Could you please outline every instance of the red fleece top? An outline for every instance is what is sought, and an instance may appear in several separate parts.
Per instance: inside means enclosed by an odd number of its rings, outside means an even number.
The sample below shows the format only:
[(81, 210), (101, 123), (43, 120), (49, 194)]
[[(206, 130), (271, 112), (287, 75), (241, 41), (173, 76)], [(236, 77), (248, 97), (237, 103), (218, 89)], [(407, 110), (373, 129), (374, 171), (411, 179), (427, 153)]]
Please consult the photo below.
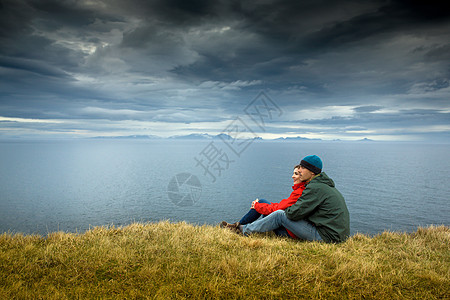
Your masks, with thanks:
[[(283, 199), (278, 203), (270, 203), (272, 204), (264, 203), (255, 203), (255, 210), (259, 213), (264, 215), (268, 215), (273, 212), (279, 210), (284, 210), (297, 202), (306, 186), (306, 182), (302, 182), (292, 186), (293, 191), (287, 199)], [(291, 237), (296, 238), (294, 234), (288, 230), (287, 231)]]

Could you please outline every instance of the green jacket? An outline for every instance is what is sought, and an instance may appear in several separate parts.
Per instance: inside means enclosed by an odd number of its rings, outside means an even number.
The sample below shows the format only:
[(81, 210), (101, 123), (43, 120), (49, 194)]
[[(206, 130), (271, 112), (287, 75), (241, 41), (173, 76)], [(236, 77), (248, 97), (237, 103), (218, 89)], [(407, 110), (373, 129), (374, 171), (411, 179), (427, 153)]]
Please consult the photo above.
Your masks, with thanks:
[(304, 219), (313, 223), (316, 227), (320, 235), (325, 242), (342, 242), (346, 240), (350, 234), (349, 213), (344, 198), (341, 194), (335, 187), (333, 180), (327, 176), (323, 171), (312, 179), (307, 185), (301, 196), (295, 204), (285, 210), (286, 216), (291, 220), (295, 221)]

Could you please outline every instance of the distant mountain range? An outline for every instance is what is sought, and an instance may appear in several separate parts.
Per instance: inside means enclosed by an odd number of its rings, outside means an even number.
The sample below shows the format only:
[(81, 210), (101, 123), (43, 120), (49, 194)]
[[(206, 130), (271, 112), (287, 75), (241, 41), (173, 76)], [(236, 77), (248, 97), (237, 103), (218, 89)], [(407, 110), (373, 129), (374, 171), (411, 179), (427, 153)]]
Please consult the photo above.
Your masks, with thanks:
[[(193, 133), (195, 134), (183, 135), (178, 135), (172, 136), (165, 138), (154, 135), (139, 135), (117, 136), (101, 136), (93, 137), (93, 139), (166, 139), (187, 140), (210, 140), (217, 139), (228, 140), (233, 138), (230, 135), (222, 133), (217, 135), (213, 135), (207, 134), (205, 133), (201, 134)], [(262, 138), (258, 137), (253, 138), (257, 140), (262, 140)]]
[(281, 137), (274, 140), (278, 140), (293, 141), (309, 140), (307, 141), (319, 141), (323, 140), (318, 138), (312, 139), (298, 136), (296, 137)]
[(364, 138), (357, 141), (361, 141), (365, 142), (366, 141), (372, 142), (375, 141), (367, 138)]
[(188, 139), (192, 140), (201, 139), (203, 140), (208, 139), (216, 139), (220, 138), (231, 139), (231, 136), (227, 135), (228, 134), (211, 135), (204, 133), (206, 134), (197, 134), (181, 135), (171, 136), (167, 138), (160, 137), (155, 135), (139, 135), (117, 136), (102, 136), (92, 137), (95, 139)]
[(161, 137), (154, 135), (130, 135), (128, 136), (101, 136), (93, 137), (93, 139), (162, 139)]
[(168, 138), (171, 139), (213, 139), (222, 138), (231, 138), (231, 136), (225, 134), (213, 135), (215, 136), (211, 135), (205, 133), (203, 134), (196, 134), (182, 135), (172, 136)]
[[(219, 139), (226, 140), (233, 138), (231, 136), (223, 133), (216, 135), (212, 135), (204, 133), (203, 134), (193, 133), (195, 134), (170, 136), (171, 137), (165, 138), (154, 135), (139, 135), (117, 136), (101, 136), (93, 137), (93, 139), (166, 139), (187, 140), (208, 140)], [(299, 136), (295, 137), (281, 137), (272, 140), (274, 141), (325, 141), (316, 137), (312, 139)], [(361, 139), (357, 141), (367, 142), (365, 141), (374, 141), (367, 138)], [(256, 137), (253, 139), (260, 140), (264, 140), (260, 137)], [(342, 141), (338, 139), (336, 139), (331, 141)]]

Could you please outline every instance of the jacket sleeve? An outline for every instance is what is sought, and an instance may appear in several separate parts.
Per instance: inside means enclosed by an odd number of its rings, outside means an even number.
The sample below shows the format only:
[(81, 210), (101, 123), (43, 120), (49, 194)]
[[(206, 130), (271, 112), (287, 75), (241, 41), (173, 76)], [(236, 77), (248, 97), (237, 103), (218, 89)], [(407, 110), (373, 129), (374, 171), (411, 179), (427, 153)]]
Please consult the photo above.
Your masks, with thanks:
[(286, 209), (285, 212), (288, 219), (295, 221), (299, 220), (304, 219), (310, 215), (320, 204), (320, 197), (318, 197), (319, 189), (315, 188), (309, 184), (303, 192), (301, 196), (296, 203)]
[(255, 210), (259, 213), (266, 215), (268, 215), (273, 212), (277, 210), (284, 210), (292, 205), (297, 202), (306, 186), (302, 185), (291, 193), (289, 197), (287, 199), (283, 199), (280, 203), (259, 203), (259, 202), (255, 204)]

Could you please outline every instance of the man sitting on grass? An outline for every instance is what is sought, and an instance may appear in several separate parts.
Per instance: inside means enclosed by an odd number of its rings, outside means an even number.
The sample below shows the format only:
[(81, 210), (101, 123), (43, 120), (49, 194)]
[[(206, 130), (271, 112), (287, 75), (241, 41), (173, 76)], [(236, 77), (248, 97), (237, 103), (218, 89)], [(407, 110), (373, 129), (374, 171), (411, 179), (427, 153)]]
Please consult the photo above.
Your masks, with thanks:
[[(283, 210), (287, 208), (296, 203), (305, 188), (305, 182), (300, 181), (300, 173), (299, 171), (300, 165), (295, 165), (292, 177), (293, 181), (292, 191), (289, 197), (280, 201), (279, 203), (276, 202), (272, 203), (264, 199), (257, 199), (252, 202), (250, 210), (242, 217), (240, 221), (232, 224), (223, 221), (220, 226), (225, 227), (234, 231), (239, 230), (238, 227), (241, 225), (245, 225), (254, 222), (262, 216), (264, 217), (278, 210)], [(274, 229), (275, 234), (281, 236), (285, 236), (289, 235), (294, 238), (297, 238), (293, 233), (283, 227), (279, 227), (281, 228)]]
[(301, 160), (299, 171), (300, 173), (300, 180), (306, 183), (306, 187), (301, 196), (295, 204), (283, 210), (278, 210), (263, 218), (249, 224), (239, 226), (237, 231), (245, 235), (255, 232), (265, 232), (274, 230), (280, 227), (284, 227), (294, 234), (299, 239), (311, 241), (324, 241), (328, 243), (336, 243), (345, 241), (350, 236), (349, 213), (344, 199), (341, 194), (335, 187), (334, 181), (322, 171), (322, 161), (317, 155), (310, 155)]

